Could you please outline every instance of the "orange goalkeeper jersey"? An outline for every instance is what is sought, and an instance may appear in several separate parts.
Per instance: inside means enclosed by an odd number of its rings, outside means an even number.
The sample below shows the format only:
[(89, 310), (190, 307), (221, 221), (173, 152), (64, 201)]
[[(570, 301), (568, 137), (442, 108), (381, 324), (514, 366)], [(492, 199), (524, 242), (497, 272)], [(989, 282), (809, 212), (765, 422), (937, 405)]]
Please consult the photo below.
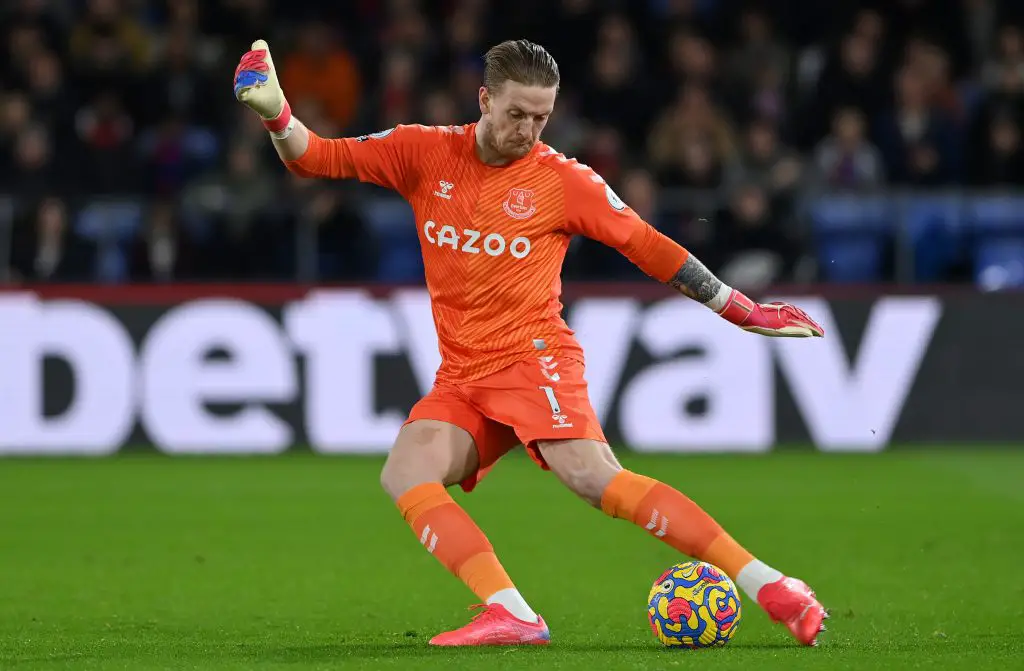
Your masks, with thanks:
[(355, 178), (395, 190), (411, 204), (415, 217), (442, 360), (436, 381), (455, 383), (473, 381), (540, 353), (583, 360), (583, 352), (562, 316), (560, 271), (572, 235), (581, 234), (617, 248), (651, 276), (666, 282), (686, 260), (686, 251), (654, 230), (618, 198), (611, 188), (590, 168), (538, 142), (528, 155), (503, 167), (486, 166), (476, 155), (474, 124), (462, 126), (430, 127), (410, 124), (359, 138), (324, 139), (310, 132), (310, 145), (303, 157), (286, 165), (302, 176)]

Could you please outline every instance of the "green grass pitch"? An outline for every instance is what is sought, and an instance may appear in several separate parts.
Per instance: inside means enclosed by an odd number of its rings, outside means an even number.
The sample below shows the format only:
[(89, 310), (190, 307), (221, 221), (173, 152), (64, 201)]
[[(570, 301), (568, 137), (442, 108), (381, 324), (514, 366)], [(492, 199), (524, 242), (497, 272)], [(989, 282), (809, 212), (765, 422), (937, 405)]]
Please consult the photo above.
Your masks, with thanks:
[(654, 641), (646, 622), (645, 601), (650, 582), (681, 556), (624, 521), (610, 520), (578, 501), (520, 454), (505, 459), (473, 495), (456, 495), (491, 538), (518, 586), (553, 628), (550, 648), (439, 650), (426, 645), (431, 634), (466, 622), (474, 597), (421, 548), (378, 485), (379, 459), (295, 455), (277, 458), (179, 458), (128, 456), (104, 460), (0, 460), (0, 669), (526, 669), (918, 669), (1009, 669), (1024, 665), (1024, 451), (961, 450), (845, 456), (797, 452), (757, 456), (624, 456), (625, 465), (669, 482), (688, 493), (764, 560), (811, 583), (833, 615), (820, 649), (798, 648), (749, 601), (738, 634), (726, 648), (703, 651), (666, 650)]

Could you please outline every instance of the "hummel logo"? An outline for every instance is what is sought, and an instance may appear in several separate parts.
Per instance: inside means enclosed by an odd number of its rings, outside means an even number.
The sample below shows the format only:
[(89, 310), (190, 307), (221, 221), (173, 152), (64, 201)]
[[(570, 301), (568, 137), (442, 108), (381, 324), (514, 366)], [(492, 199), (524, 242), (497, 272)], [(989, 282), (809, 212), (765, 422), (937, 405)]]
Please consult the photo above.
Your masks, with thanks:
[(558, 423), (553, 424), (552, 428), (555, 429), (572, 428), (574, 424), (567, 422), (568, 416), (564, 414), (556, 413), (552, 415), (552, 419)]
[(451, 199), (452, 197), (449, 192), (456, 186), (452, 183), (444, 180), (440, 180), (439, 185), (440, 191), (435, 190), (433, 195), (446, 199)]
[(426, 525), (420, 537), (420, 543), (427, 548), (428, 553), (433, 554), (437, 544), (438, 538), (436, 533), (432, 533), (429, 525)]
[(548, 371), (552, 370), (557, 367), (558, 363), (557, 361), (553, 361), (554, 357), (552, 356), (546, 356), (544, 357), (539, 357), (540, 361), (541, 371), (545, 378), (552, 382), (556, 382), (560, 381), (560, 377), (558, 373), (549, 373)]
[(657, 526), (658, 528), (659, 510), (653, 509), (650, 520), (645, 527), (646, 530), (654, 532), (655, 536), (660, 538), (666, 535), (669, 522), (668, 518), (661, 514), (661, 521), (660, 528), (654, 531)]

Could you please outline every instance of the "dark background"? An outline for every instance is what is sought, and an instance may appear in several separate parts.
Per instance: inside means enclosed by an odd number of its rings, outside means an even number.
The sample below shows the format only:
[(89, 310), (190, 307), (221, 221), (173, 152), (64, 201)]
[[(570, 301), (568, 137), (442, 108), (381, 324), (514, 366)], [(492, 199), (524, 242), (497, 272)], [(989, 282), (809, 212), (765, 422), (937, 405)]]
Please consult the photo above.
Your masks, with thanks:
[[(442, 124), (474, 122), (482, 53), (500, 39), (526, 37), (545, 45), (561, 63), (562, 94), (544, 140), (597, 169), (642, 216), (699, 255), (729, 282), (752, 290), (772, 283), (957, 283), (992, 290), (1024, 285), (1024, 207), (1015, 199), (1024, 180), (1024, 146), (1020, 134), (1024, 96), (1024, 4), (1007, 0), (930, 0), (749, 2), (745, 0), (520, 0), (512, 4), (475, 0), (287, 0), (8, 0), (0, 12), (0, 280), (9, 283), (166, 283), (184, 281), (420, 282), (416, 234), (406, 207), (375, 186), (295, 180), (282, 168), (257, 118), (233, 99), (230, 82), (236, 63), (254, 38), (268, 39), (286, 92), (299, 118), (324, 136), (356, 135), (407, 122)], [(571, 249), (565, 272), (567, 280), (643, 279), (623, 258), (593, 242), (579, 240)]]

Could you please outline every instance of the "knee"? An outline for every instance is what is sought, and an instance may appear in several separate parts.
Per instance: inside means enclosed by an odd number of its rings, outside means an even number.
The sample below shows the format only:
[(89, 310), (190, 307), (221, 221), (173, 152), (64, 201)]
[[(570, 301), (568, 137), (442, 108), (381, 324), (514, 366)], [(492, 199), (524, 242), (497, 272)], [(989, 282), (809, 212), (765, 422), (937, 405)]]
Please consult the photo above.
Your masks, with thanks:
[(380, 484), (384, 491), (390, 496), (393, 501), (397, 501), (401, 496), (413, 486), (408, 484), (408, 478), (403, 474), (404, 469), (401, 463), (401, 459), (394, 459), (390, 454), (380, 472)]
[(433, 482), (448, 486), (460, 480), (475, 467), (475, 450), (471, 437), (460, 429), (440, 423), (423, 421), (404, 427), (389, 454), (380, 474), (380, 483), (385, 492), (396, 501), (409, 490), (421, 484)]
[(408, 491), (417, 486), (429, 482), (440, 482), (442, 478), (436, 463), (422, 455), (411, 454), (405, 450), (393, 448), (381, 470), (380, 477), (380, 484), (384, 491), (395, 501)]
[(566, 481), (567, 486), (579, 497), (595, 508), (601, 508), (603, 495), (614, 474), (601, 470), (593, 470), (589, 471), (576, 473)]
[(560, 480), (564, 484), (578, 496), (592, 506), (600, 508), (605, 491), (612, 480), (622, 469), (607, 445), (593, 441), (561, 441), (541, 446), (541, 451), (550, 468)]

